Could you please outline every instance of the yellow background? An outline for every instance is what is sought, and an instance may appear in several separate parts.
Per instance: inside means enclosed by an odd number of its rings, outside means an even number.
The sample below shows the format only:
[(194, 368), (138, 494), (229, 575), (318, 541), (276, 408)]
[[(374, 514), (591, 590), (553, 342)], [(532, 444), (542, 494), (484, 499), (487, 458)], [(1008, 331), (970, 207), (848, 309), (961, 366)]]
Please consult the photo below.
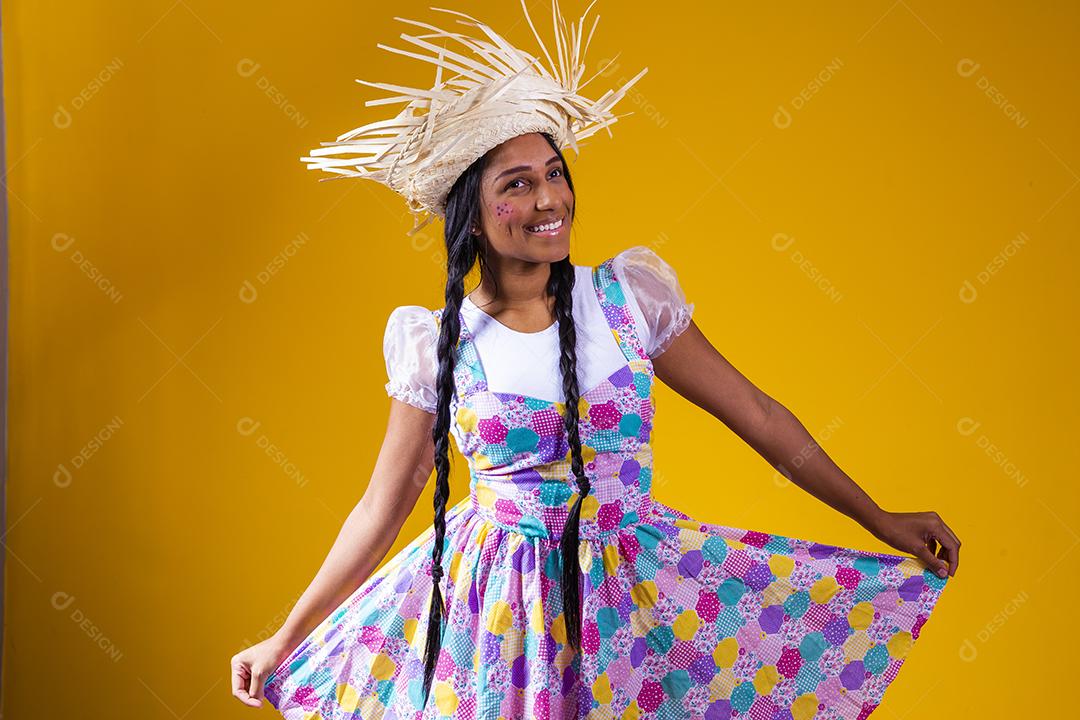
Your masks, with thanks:
[[(217, 3), (195, 0), (121, 3), (9, 2), (2, 4), (11, 280), (9, 437), (3, 678), (4, 718), (237, 717), (253, 714), (230, 696), (227, 665), (232, 654), (275, 629), (314, 573), (369, 477), (388, 412), (381, 342), (386, 317), (397, 304), (441, 305), (444, 266), (439, 225), (410, 240), (404, 203), (385, 187), (353, 180), (319, 183), (298, 159), (312, 147), (388, 112), (362, 103), (383, 94), (353, 79), (431, 85), (434, 69), (376, 48), (409, 28), (391, 16), (450, 23), (421, 2)], [(579, 196), (571, 258), (591, 266), (633, 244), (650, 245), (675, 267), (706, 335), (750, 379), (792, 409), (836, 461), (887, 510), (937, 510), (963, 540), (960, 568), (879, 711), (881, 718), (1046, 716), (1071, 703), (1078, 560), (1076, 272), (1080, 158), (1076, 94), (1080, 11), (1052, 3), (675, 3), (657, 5), (606, 0), (589, 59), (592, 69), (621, 49), (617, 68), (586, 91), (594, 96), (648, 64), (649, 72), (617, 111), (637, 111), (569, 157)], [(723, 425), (661, 386), (656, 434), (657, 497), (708, 522), (887, 552), (863, 529), (783, 479)], [(453, 3), (534, 49), (517, 2)], [(432, 522), (429, 485), (387, 559)], [(465, 463), (458, 458), (452, 503), (466, 492)], [(535, 0), (531, 9), (550, 39), (548, 4)], [(566, 17), (577, 19), (587, 3), (565, 2)]]

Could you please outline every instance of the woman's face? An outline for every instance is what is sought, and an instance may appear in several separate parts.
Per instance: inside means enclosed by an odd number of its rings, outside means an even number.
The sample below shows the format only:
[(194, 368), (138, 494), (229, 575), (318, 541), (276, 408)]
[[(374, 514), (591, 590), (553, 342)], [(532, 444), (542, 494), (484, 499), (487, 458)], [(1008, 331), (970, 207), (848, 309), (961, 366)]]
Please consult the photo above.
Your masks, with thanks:
[[(568, 256), (570, 248), (570, 230), (575, 197), (566, 181), (563, 163), (546, 139), (540, 133), (528, 133), (506, 141), (492, 150), (482, 180), (481, 224), (479, 230), (489, 249), (503, 258), (511, 258), (529, 262), (556, 262)], [(556, 224), (557, 228), (541, 229), (536, 226)]]

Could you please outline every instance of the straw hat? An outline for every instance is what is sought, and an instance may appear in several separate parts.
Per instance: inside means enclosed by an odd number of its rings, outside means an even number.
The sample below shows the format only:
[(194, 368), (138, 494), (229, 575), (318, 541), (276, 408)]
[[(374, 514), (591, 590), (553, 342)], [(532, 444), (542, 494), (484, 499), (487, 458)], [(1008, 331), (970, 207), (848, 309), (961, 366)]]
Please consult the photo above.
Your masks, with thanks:
[(435, 83), (429, 90), (356, 80), (396, 94), (367, 102), (365, 106), (407, 102), (406, 106), (393, 118), (374, 121), (340, 135), (335, 142), (323, 142), (302, 159), (311, 168), (335, 174), (332, 178), (357, 177), (380, 182), (403, 196), (415, 220), (410, 236), (445, 213), (446, 198), (454, 182), (469, 165), (492, 148), (513, 137), (530, 132), (549, 132), (562, 150), (569, 146), (579, 153), (578, 141), (604, 128), (611, 134), (609, 126), (625, 115), (615, 115), (610, 110), (647, 71), (646, 67), (615, 91), (609, 90), (593, 101), (578, 93), (613, 62), (615, 57), (582, 83), (585, 56), (599, 17), (595, 19), (582, 48), (584, 22), (595, 0), (589, 5), (577, 23), (567, 26), (556, 0), (552, 0), (552, 24), (554, 29), (556, 64), (532, 22), (524, 0), (521, 8), (547, 63), (514, 46), (487, 25), (463, 13), (434, 7), (430, 9), (459, 16), (457, 23), (479, 29), (482, 37), (444, 30), (428, 23), (394, 17), (431, 32), (399, 37), (426, 52), (412, 52), (377, 44), (380, 48), (436, 65)]

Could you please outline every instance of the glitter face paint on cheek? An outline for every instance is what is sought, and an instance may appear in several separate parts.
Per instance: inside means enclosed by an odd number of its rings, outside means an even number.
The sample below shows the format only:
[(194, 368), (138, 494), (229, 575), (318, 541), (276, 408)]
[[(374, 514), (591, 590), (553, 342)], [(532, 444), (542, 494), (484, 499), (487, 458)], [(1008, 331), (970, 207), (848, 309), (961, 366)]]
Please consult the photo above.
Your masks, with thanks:
[(507, 202), (501, 202), (496, 204), (492, 207), (492, 211), (499, 224), (509, 228), (511, 222), (514, 218), (516, 213), (512, 204)]

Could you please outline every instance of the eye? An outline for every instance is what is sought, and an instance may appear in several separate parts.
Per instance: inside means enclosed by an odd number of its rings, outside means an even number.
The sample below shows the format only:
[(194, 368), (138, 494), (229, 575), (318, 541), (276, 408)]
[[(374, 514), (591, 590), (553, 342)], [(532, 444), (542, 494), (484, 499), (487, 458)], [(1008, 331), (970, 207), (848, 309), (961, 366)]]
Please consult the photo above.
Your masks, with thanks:
[[(516, 178), (511, 181), (504, 187), (504, 191), (506, 190), (515, 189), (515, 183), (524, 182), (524, 178)], [(549, 177), (551, 177), (553, 173), (557, 173), (557, 176), (562, 176), (563, 172), (561, 167), (556, 167), (549, 173)]]

